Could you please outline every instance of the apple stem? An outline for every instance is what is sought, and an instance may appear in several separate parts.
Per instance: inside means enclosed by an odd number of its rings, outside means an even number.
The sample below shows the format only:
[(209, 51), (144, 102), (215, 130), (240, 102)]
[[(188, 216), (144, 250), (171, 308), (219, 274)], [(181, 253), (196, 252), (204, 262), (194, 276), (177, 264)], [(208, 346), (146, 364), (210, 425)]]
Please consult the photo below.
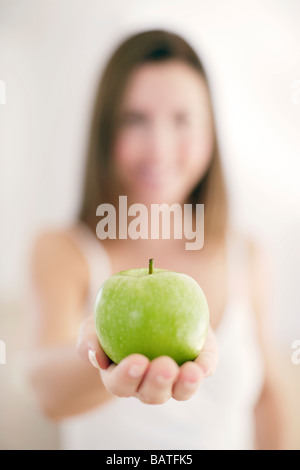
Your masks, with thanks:
[(153, 263), (154, 259), (152, 258), (150, 259), (149, 260), (149, 274), (152, 274), (153, 272)]

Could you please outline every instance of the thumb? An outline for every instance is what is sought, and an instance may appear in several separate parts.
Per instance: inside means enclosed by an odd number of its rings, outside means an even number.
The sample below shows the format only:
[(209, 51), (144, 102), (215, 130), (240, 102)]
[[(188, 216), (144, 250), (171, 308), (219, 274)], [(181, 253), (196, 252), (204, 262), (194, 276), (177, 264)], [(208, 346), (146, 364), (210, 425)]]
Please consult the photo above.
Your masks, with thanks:
[(98, 369), (106, 369), (109, 365), (111, 361), (100, 346), (94, 325), (93, 315), (90, 315), (87, 319), (82, 322), (79, 332), (76, 346), (79, 356), (86, 362), (88, 362)]

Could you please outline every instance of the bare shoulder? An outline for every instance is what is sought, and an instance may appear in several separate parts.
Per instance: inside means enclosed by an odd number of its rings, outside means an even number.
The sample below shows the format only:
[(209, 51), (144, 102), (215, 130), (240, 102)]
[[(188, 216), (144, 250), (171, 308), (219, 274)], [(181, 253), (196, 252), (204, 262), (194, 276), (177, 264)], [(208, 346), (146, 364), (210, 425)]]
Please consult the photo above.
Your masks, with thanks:
[(47, 275), (47, 277), (66, 276), (71, 279), (80, 278), (83, 280), (87, 277), (87, 267), (85, 259), (70, 235), (74, 227), (68, 228), (47, 230), (39, 233), (35, 238), (32, 251), (32, 267), (35, 272), (41, 275)]
[(248, 258), (250, 274), (255, 279), (263, 279), (263, 277), (270, 277), (272, 270), (271, 266), (272, 260), (271, 252), (268, 245), (267, 246), (267, 241), (250, 235), (243, 235), (243, 241), (246, 247)]
[(72, 341), (76, 338), (79, 326), (82, 319), (83, 312), (82, 308), (86, 297), (88, 286), (88, 270), (82, 255), (70, 236), (68, 229), (57, 229), (44, 231), (36, 236), (32, 247), (31, 266), (31, 282), (35, 301), (33, 311), (38, 317), (37, 323), (39, 327), (35, 333), (38, 344), (51, 344), (59, 342)]
[(274, 270), (272, 254), (267, 242), (267, 241), (255, 236), (238, 232), (236, 235), (237, 239), (242, 242), (245, 247), (247, 256), (247, 266), (250, 294), (253, 307), (257, 317), (260, 321), (268, 312), (270, 307), (271, 292), (273, 287), (274, 277)]
[(263, 266), (267, 267), (271, 261), (270, 255), (270, 251), (265, 240), (251, 234), (235, 228), (232, 228), (229, 233), (233, 241), (241, 245), (245, 250), (248, 258), (249, 264), (250, 269), (259, 269)]

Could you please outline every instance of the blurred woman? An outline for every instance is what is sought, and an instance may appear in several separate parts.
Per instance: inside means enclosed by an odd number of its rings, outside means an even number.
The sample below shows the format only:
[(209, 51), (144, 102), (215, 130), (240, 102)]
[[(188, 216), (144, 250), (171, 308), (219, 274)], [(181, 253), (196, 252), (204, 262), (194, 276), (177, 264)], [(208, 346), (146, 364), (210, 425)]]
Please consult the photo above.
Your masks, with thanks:
[[(33, 274), (38, 302), (36, 325), (36, 360), (32, 362), (31, 379), (42, 407), (49, 417), (59, 421), (62, 434), (62, 447), (68, 449), (221, 449), (278, 448), (282, 445), (282, 402), (267, 351), (263, 325), (268, 306), (265, 261), (254, 243), (234, 230), (230, 223), (225, 185), (219, 153), (209, 86), (203, 65), (192, 47), (179, 35), (166, 31), (154, 30), (136, 34), (126, 39), (113, 54), (102, 76), (95, 101), (88, 152), (82, 205), (78, 219), (73, 226), (42, 234), (37, 240), (33, 256)], [(200, 284), (208, 300), (211, 324), (205, 345), (197, 359), (178, 366), (171, 357), (163, 356), (151, 361), (141, 354), (130, 355), (117, 365), (111, 363), (99, 345), (93, 323), (93, 308), (97, 292), (102, 282), (116, 272), (138, 267), (144, 267), (150, 257), (154, 257), (156, 266), (189, 274)], [(163, 240), (120, 238), (99, 240), (96, 235), (97, 207), (103, 203), (114, 204), (118, 221), (119, 195), (127, 195), (128, 205), (142, 202), (149, 210), (153, 203), (203, 204), (205, 208), (205, 243), (201, 250), (185, 250), (186, 238)]]

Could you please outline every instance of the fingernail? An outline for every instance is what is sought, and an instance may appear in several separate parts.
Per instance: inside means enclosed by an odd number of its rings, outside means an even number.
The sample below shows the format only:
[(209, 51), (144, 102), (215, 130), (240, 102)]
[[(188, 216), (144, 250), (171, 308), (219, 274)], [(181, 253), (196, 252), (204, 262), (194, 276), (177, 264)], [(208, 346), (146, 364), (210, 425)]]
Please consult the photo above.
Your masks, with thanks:
[(204, 378), (206, 378), (210, 376), (214, 373), (214, 370), (212, 369), (204, 369), (202, 368), (204, 376)]
[(209, 369), (206, 373), (205, 377), (209, 377), (209, 376), (213, 375), (214, 371), (213, 369)]
[(130, 366), (128, 370), (128, 375), (132, 378), (139, 378), (143, 375), (145, 370), (145, 366), (143, 365), (134, 364)]
[(96, 357), (96, 352), (97, 351), (89, 349), (88, 354), (89, 360), (93, 366), (99, 370), (100, 370), (100, 367)]
[(168, 376), (160, 374), (156, 376), (156, 380), (160, 383), (165, 384), (163, 383), (168, 383), (172, 378), (172, 376)]
[(197, 384), (198, 386), (198, 381), (191, 381), (187, 380), (183, 382), (182, 381), (183, 386), (187, 388), (194, 389)]
[(195, 376), (190, 376), (185, 378), (184, 379), (182, 382), (184, 386), (190, 388), (194, 388), (196, 384), (197, 386), (200, 378)]

